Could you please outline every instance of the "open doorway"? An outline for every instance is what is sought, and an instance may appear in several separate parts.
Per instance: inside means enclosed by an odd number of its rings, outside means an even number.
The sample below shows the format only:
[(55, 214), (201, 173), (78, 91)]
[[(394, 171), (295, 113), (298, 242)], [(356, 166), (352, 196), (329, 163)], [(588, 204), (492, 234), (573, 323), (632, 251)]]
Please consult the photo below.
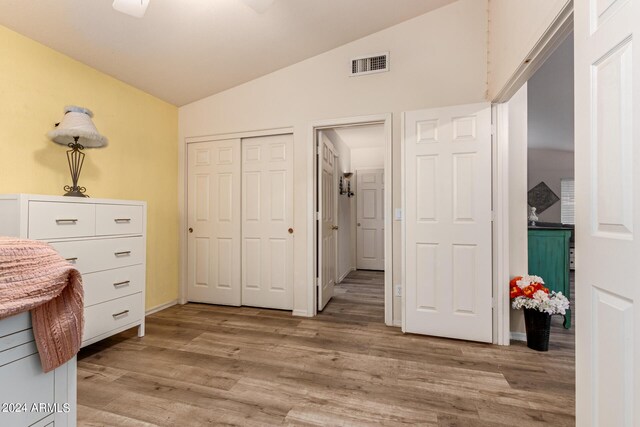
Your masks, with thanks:
[(527, 236), (528, 273), (543, 277), (550, 290), (561, 292), (570, 299), (570, 307), (565, 316), (552, 316), (553, 340), (558, 344), (569, 342), (573, 345), (574, 338), (573, 329), (575, 274), (574, 148), (574, 63), (573, 34), (570, 34), (557, 48), (529, 80), (527, 86), (528, 121), (527, 142), (527, 203), (529, 208)]
[[(574, 271), (575, 265), (574, 162), (574, 75), (573, 34), (569, 32), (558, 43), (527, 81), (507, 103), (508, 112), (509, 206), (509, 241), (508, 268), (510, 278), (524, 274), (540, 276), (551, 291), (561, 292), (570, 299), (570, 307), (565, 316), (552, 316), (552, 329), (550, 337), (550, 351), (558, 350), (562, 356), (572, 360), (575, 356), (574, 316), (575, 312)], [(522, 310), (510, 310), (510, 338), (516, 341), (526, 341), (524, 316)]]
[(314, 240), (316, 281), (315, 306), (317, 311), (336, 315), (382, 322), (390, 325), (392, 321), (391, 246), (391, 193), (390, 189), (391, 165), (391, 143), (390, 118), (385, 115), (374, 120), (370, 118), (337, 120), (314, 128), (315, 168), (315, 207), (317, 214)]
[[(336, 281), (331, 304), (340, 306), (340, 312), (354, 315), (365, 316), (370, 320), (384, 322), (384, 187), (385, 163), (384, 154), (385, 136), (383, 124), (376, 123), (354, 126), (344, 126), (320, 130), (320, 144), (329, 144), (337, 153), (336, 167), (338, 172), (335, 180), (337, 184), (336, 223)], [(331, 260), (323, 259), (324, 267), (331, 264)], [(328, 303), (327, 295), (319, 301)], [(330, 238), (325, 238), (324, 242), (329, 242)], [(324, 308), (322, 303), (318, 309)]]

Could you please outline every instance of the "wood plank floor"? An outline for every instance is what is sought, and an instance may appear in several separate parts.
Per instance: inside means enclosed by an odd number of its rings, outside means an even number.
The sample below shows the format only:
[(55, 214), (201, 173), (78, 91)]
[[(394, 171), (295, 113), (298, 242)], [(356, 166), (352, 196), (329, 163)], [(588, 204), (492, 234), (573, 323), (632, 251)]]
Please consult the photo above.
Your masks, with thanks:
[(313, 319), (294, 317), (288, 312), (243, 307), (239, 308), (191, 304), (169, 308), (147, 318), (147, 335), (140, 339), (130, 330), (83, 349), (79, 355), (78, 402), (79, 426), (320, 425), (532, 426), (545, 425), (574, 425), (574, 356), (573, 333), (559, 330), (555, 321), (549, 353), (534, 352), (521, 343), (506, 347), (403, 334), (398, 329), (384, 326), (382, 273), (356, 271), (336, 288), (336, 294), (322, 314)]

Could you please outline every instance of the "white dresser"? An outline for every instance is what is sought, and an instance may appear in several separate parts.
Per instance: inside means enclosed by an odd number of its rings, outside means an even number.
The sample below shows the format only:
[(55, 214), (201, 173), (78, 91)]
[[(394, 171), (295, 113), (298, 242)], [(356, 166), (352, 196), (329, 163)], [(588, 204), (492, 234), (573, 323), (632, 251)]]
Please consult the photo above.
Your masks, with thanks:
[(23, 427), (76, 427), (77, 410), (76, 399), (77, 380), (76, 357), (51, 372), (43, 373), (31, 326), (31, 317), (28, 311), (0, 321), (0, 426)]
[(138, 336), (144, 336), (146, 248), (146, 202), (20, 194), (10, 195), (0, 195), (0, 235), (47, 241), (65, 258), (75, 265), (82, 275), (85, 295), (85, 326), (82, 345), (85, 346), (130, 328), (138, 326)]

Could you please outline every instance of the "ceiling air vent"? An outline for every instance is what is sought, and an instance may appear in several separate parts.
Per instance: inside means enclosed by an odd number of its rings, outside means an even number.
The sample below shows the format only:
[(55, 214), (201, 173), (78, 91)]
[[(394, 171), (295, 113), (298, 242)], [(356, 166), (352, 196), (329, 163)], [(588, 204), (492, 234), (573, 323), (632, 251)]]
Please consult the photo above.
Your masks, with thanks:
[(351, 76), (356, 76), (389, 71), (389, 52), (384, 53), (353, 58), (351, 61)]

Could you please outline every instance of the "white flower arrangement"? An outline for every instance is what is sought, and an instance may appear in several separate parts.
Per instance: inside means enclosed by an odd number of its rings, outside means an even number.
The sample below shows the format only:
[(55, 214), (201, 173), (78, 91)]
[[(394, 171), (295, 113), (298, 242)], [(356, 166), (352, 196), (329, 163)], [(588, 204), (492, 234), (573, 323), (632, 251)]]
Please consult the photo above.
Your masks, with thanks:
[(524, 308), (536, 310), (551, 315), (559, 314), (564, 315), (570, 304), (568, 299), (561, 292), (549, 291), (544, 285), (543, 279), (539, 276), (527, 275), (528, 276), (517, 277), (510, 281), (510, 294), (512, 301), (512, 306), (515, 310)]
[(545, 283), (543, 279), (539, 276), (531, 275), (526, 275), (519, 278), (521, 279), (516, 281), (517, 286), (521, 289), (525, 288), (527, 286), (532, 285), (538, 283), (542, 285), (546, 284)]

